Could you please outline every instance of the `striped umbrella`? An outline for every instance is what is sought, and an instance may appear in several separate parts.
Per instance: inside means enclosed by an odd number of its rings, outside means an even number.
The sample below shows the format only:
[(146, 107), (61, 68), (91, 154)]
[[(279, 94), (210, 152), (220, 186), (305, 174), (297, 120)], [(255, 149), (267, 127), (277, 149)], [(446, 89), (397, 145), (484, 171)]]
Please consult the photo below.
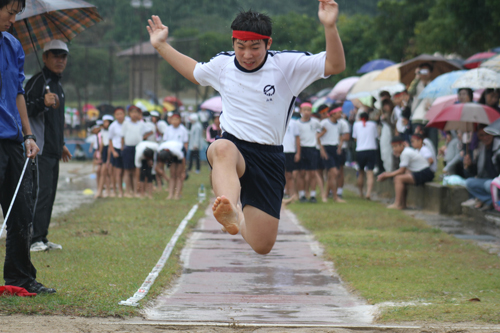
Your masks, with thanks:
[(52, 40), (56, 39), (68, 42), (72, 39), (79, 33), (102, 20), (95, 6), (82, 0), (27, 0), (25, 9), (21, 14), (17, 16), (11, 32), (21, 43), (26, 54), (42, 49), (44, 44)]
[(473, 131), (475, 124), (479, 123), (488, 125), (500, 118), (500, 114), (494, 109), (486, 105), (474, 103), (462, 103), (456, 104), (447, 107), (442, 110), (427, 124), (427, 127), (433, 127), (445, 130), (450, 130)]
[(500, 73), (500, 54), (484, 62), (480, 65), (480, 68), (485, 68), (493, 70)]

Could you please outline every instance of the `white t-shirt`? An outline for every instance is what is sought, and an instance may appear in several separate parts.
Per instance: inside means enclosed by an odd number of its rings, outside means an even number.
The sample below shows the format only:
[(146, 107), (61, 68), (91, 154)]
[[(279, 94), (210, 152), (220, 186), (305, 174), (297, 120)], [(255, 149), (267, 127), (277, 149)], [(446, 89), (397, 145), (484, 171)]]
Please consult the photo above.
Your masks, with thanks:
[(315, 118), (311, 118), (309, 121), (305, 122), (298, 120), (297, 122), (300, 132), (300, 143), (301, 147), (317, 147), (317, 134), (321, 128), (319, 120)]
[(144, 122), (140, 121), (135, 122), (129, 121), (125, 121), (122, 127), (122, 134), (124, 141), (125, 146), (135, 146), (140, 143), (143, 139), (143, 135), (147, 132), (147, 128)]
[(324, 74), (325, 68), (326, 52), (313, 55), (309, 53), (293, 51), (268, 51), (264, 62), (261, 67), (250, 71), (243, 68), (237, 61), (233, 52), (221, 52), (207, 63), (197, 63), (193, 74), (196, 80), (203, 86), (211, 86), (221, 94), (223, 111), (220, 118), (222, 132), (227, 132), (244, 141), (270, 145), (281, 145), (286, 129), (294, 108), (294, 102), (299, 93), (315, 81), (321, 78), (326, 78)]
[(163, 140), (166, 141), (177, 141), (181, 143), (185, 143), (188, 142), (189, 134), (188, 130), (186, 129), (184, 125), (180, 124), (176, 129), (173, 125), (169, 125), (167, 129), (164, 133), (163, 136)]
[(433, 159), (433, 163), (430, 166), (430, 170), (434, 172), (438, 171), (437, 170), (437, 161), (436, 157), (431, 150), (427, 146), (423, 145), (419, 152), (428, 162), (429, 157)]
[(352, 137), (356, 139), (356, 151), (375, 150), (377, 149), (377, 143), (378, 133), (377, 124), (372, 121), (367, 121), (364, 126), (362, 121), (356, 121), (353, 126)]
[(143, 153), (144, 155), (144, 151), (148, 148), (152, 149), (155, 153), (155, 157), (158, 149), (158, 143), (149, 141), (142, 141), (136, 146), (135, 155), (135, 167), (139, 169), (142, 165), (142, 161), (144, 158)]
[(393, 112), (392, 116), (396, 124), (395, 126), (398, 133), (404, 133), (406, 128), (405, 129), (405, 125), (403, 123), (402, 113), (402, 109), (398, 106), (395, 106), (393, 110)]
[[(340, 135), (349, 134), (350, 134), (350, 126), (348, 121), (342, 118), (339, 118), (337, 122), (339, 126), (339, 131)], [(348, 148), (348, 142), (349, 141), (345, 140), (342, 145), (343, 150), (344, 149)]]
[(101, 129), (100, 133), (103, 146), (107, 147), (109, 144), (109, 126), (108, 129)]
[(320, 141), (323, 146), (327, 145), (328, 146), (334, 146), (338, 145), (340, 141), (339, 139), (340, 133), (339, 129), (339, 125), (338, 123), (334, 123), (328, 118), (321, 120), (320, 124), (321, 126), (321, 130), (327, 129), (324, 135), (320, 137)]
[(401, 154), (400, 159), (400, 168), (404, 167), (413, 172), (418, 172), (430, 166), (426, 158), (421, 155), (418, 151), (410, 147), (406, 147)]
[(283, 141), (283, 148), (285, 153), (296, 153), (296, 137), (301, 135), (300, 134), (300, 130), (297, 124), (297, 120), (291, 119), (286, 130)]
[(144, 121), (145, 127), (144, 126), (145, 133), (143, 134), (150, 132), (152, 132), (153, 133), (146, 138), (147, 141), (156, 142), (156, 127), (154, 123), (147, 121), (145, 123)]
[(110, 126), (108, 130), (109, 132), (109, 140), (112, 140), (112, 144), (114, 148), (118, 149), (122, 149), (122, 145), (121, 141), (122, 135), (122, 129), (123, 123), (121, 124), (117, 121), (113, 121)]
[(181, 160), (184, 158), (184, 154), (182, 150), (183, 146), (184, 145), (180, 142), (176, 141), (168, 141), (161, 143), (158, 148), (158, 152), (162, 151), (163, 150), (169, 150), (173, 154), (179, 159)]

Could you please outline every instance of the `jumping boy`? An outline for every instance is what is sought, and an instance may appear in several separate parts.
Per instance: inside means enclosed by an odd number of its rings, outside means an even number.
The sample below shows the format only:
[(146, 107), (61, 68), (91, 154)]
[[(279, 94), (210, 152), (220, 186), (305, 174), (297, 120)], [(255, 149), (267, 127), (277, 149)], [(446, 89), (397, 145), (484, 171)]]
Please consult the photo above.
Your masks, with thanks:
[(232, 23), (234, 52), (223, 52), (207, 63), (199, 63), (175, 50), (167, 43), (168, 29), (157, 16), (153, 16), (148, 28), (151, 42), (163, 58), (167, 61), (181, 74), (195, 84), (210, 85), (221, 93), (224, 113), (220, 117), (223, 138), (212, 143), (207, 151), (208, 160), (212, 168), (212, 183), (217, 197), (212, 209), (216, 218), (230, 234), (237, 234), (240, 230), (243, 237), (256, 252), (262, 254), (269, 253), (276, 241), (284, 183), (284, 168), (285, 162), (282, 144), (283, 136), (292, 112), (295, 98), (304, 89), (314, 81), (345, 70), (345, 59), (342, 45), (336, 26), (339, 5), (332, 0), (320, 0), (318, 17), (325, 28), (326, 51), (316, 55), (306, 53), (269, 51), (272, 43), (272, 26), (269, 16), (250, 11), (240, 13)]

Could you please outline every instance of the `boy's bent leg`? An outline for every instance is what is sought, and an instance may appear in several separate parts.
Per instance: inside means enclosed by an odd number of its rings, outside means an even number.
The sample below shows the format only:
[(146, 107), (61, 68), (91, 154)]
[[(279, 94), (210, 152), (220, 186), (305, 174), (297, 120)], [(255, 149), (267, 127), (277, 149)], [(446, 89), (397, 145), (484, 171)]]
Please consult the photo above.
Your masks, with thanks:
[(255, 252), (259, 254), (266, 254), (271, 251), (275, 243), (278, 231), (279, 219), (272, 216), (259, 209), (249, 205), (246, 205), (243, 210), (244, 218), (241, 222), (240, 227), (241, 233), (246, 242), (250, 245)]
[(212, 208), (217, 221), (223, 225), (227, 232), (231, 234), (237, 234), (239, 230), (240, 209), (237, 206), (239, 200), (240, 190), (240, 183), (239, 178), (242, 177), (245, 171), (245, 161), (235, 144), (228, 140), (220, 139), (211, 144), (207, 152), (208, 161), (212, 167), (212, 177), (211, 175), (213, 190), (217, 197)]

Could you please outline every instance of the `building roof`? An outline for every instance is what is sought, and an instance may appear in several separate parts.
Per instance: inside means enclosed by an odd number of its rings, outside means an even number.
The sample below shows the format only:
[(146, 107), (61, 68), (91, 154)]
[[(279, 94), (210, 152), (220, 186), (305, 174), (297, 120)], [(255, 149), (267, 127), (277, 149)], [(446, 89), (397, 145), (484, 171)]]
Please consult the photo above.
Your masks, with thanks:
[[(141, 54), (141, 44), (142, 46), (142, 55), (159, 55), (155, 49), (151, 44), (149, 40), (142, 43), (143, 44), (139, 43), (130, 48), (124, 50), (117, 53), (117, 56), (121, 57), (124, 56), (129, 56), (127, 57), (136, 56), (140, 56)], [(173, 39), (174, 38), (168, 38), (167, 41), (172, 43)]]

